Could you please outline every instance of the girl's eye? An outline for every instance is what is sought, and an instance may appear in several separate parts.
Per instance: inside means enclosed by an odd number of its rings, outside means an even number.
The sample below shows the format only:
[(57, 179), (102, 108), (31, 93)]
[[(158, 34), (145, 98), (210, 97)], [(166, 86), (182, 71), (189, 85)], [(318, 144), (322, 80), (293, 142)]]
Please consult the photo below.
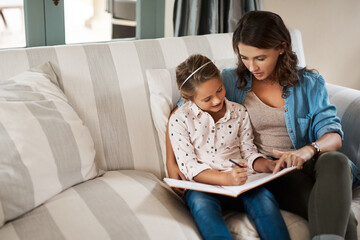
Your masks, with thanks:
[(266, 60), (264, 59), (266, 58), (257, 58), (257, 60), (262, 61)]
[(209, 102), (211, 98), (207, 98), (203, 101), (205, 102)]
[(239, 57), (243, 60), (244, 60), (248, 59), (244, 56), (241, 56)]
[(220, 93), (222, 90), (222, 88), (219, 88), (217, 91), (217, 93)]

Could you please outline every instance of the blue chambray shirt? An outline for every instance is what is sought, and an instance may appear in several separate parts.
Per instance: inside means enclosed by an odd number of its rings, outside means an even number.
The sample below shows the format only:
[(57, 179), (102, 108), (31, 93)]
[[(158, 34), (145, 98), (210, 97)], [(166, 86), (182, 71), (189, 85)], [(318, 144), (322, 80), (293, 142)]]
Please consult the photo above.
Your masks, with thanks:
[[(338, 132), (343, 139), (343, 132), (341, 128), (340, 120), (336, 113), (336, 107), (329, 102), (328, 94), (325, 86), (325, 82), (321, 75), (314, 72), (302, 71), (298, 73), (299, 81), (295, 86), (288, 88), (288, 96), (285, 97), (285, 108), (284, 113), (287, 130), (293, 145), (296, 150), (317, 140), (319, 138), (325, 134), (331, 132)], [(224, 69), (222, 73), (223, 82), (226, 90), (226, 96), (229, 100), (243, 104), (247, 92), (251, 91), (252, 81), (252, 75), (249, 76), (247, 85), (242, 89), (238, 89), (240, 81), (236, 73), (236, 68)]]

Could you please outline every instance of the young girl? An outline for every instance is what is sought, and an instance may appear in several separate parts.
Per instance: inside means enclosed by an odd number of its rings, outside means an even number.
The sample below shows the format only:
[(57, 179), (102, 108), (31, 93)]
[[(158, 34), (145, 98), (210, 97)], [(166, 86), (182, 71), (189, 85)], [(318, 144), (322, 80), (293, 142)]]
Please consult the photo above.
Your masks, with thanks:
[[(258, 153), (257, 149), (253, 143), (253, 136), (250, 121), (246, 110), (242, 105), (228, 101), (225, 97), (225, 89), (218, 69), (208, 58), (200, 55), (193, 55), (177, 67), (176, 72), (177, 83), (183, 97), (186, 101), (169, 119), (169, 135), (178, 165), (186, 179), (209, 184), (226, 185), (240, 185), (245, 183), (247, 179), (246, 167), (252, 168), (254, 160), (265, 156)], [(233, 209), (246, 212), (254, 222), (259, 234), (262, 239), (290, 239), (289, 235), (276, 201), (270, 192), (262, 187), (258, 187), (242, 194), (236, 198), (227, 197), (219, 195), (189, 190), (185, 192), (184, 198), (191, 212), (204, 239), (233, 239), (222, 216), (222, 210)], [(235, 161), (243, 166), (242, 168), (233, 165), (230, 160)]]
[[(309, 223), (312, 239), (357, 239), (357, 222), (351, 209), (352, 184), (359, 184), (358, 175), (359, 170), (345, 155), (337, 151), (341, 147), (343, 134), (339, 119), (336, 115), (336, 108), (329, 101), (324, 79), (318, 74), (312, 71), (297, 68), (297, 58), (292, 49), (290, 34), (280, 16), (271, 12), (261, 11), (247, 12), (240, 20), (233, 34), (233, 48), (238, 57), (238, 67), (233, 69), (225, 69), (222, 73), (224, 84), (227, 91), (226, 97), (231, 100), (245, 105), (250, 116), (254, 134), (254, 142), (261, 153), (268, 155), (269, 159), (259, 158), (254, 161), (252, 167), (258, 172), (276, 172), (283, 167), (295, 165), (298, 169), (265, 185), (275, 196), (281, 208), (295, 213), (307, 219)], [(177, 166), (170, 162), (175, 162), (171, 154), (167, 154), (168, 171), (174, 179), (179, 177)]]

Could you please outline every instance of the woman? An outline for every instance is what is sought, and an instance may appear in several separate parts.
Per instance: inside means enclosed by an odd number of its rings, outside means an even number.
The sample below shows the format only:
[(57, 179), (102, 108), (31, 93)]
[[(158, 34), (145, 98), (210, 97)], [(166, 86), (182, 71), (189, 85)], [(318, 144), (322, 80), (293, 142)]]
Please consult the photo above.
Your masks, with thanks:
[[(259, 158), (255, 160), (252, 167), (258, 172), (277, 172), (281, 169), (288, 166), (297, 166), (298, 170), (288, 174), (265, 185), (275, 196), (281, 208), (290, 211), (308, 219), (311, 233), (313, 239), (357, 239), (357, 222), (351, 210), (352, 182), (351, 167), (356, 168), (345, 155), (336, 151), (341, 147), (343, 134), (339, 119), (336, 115), (336, 108), (329, 101), (324, 79), (318, 74), (305, 68), (297, 69), (297, 57), (292, 50), (290, 34), (280, 16), (270, 12), (257, 11), (247, 13), (241, 18), (233, 35), (233, 47), (238, 57), (238, 67), (234, 69), (227, 69), (222, 72), (222, 76), (228, 99), (245, 105), (249, 114), (255, 136), (254, 141), (260, 152), (270, 158)], [(169, 176), (175, 178), (181, 177), (169, 148), (167, 163)]]

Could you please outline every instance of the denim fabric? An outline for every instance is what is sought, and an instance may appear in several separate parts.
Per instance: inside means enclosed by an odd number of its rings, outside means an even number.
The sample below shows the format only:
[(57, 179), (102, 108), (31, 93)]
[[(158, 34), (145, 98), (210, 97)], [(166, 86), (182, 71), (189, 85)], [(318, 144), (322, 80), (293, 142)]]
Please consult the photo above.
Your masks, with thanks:
[(185, 200), (194, 218), (200, 232), (204, 239), (233, 239), (229, 230), (222, 216), (222, 212), (229, 209), (246, 212), (254, 223), (261, 239), (281, 239), (285, 240), (290, 238), (288, 231), (276, 201), (274, 197), (266, 188), (258, 187), (242, 194), (236, 198), (228, 197), (221, 195), (207, 193), (189, 190), (185, 192)]
[[(321, 75), (313, 72), (301, 71), (298, 73), (299, 81), (297, 85), (288, 88), (288, 95), (285, 99), (285, 119), (288, 132), (291, 140), (295, 149), (298, 149), (317, 140), (319, 138), (326, 133), (331, 132), (336, 132), (343, 136), (339, 117), (336, 116), (336, 107), (329, 102), (327, 90), (325, 86), (325, 82)], [(226, 96), (228, 100), (243, 104), (247, 92), (251, 91), (252, 81), (252, 75), (249, 76), (247, 85), (242, 89), (238, 88), (240, 81), (236, 73), (236, 68), (231, 69), (224, 69), (222, 72), (222, 76), (226, 92)]]
[(349, 160), (350, 165), (352, 170), (352, 184), (353, 188), (354, 188), (360, 185), (360, 170), (353, 162)]

